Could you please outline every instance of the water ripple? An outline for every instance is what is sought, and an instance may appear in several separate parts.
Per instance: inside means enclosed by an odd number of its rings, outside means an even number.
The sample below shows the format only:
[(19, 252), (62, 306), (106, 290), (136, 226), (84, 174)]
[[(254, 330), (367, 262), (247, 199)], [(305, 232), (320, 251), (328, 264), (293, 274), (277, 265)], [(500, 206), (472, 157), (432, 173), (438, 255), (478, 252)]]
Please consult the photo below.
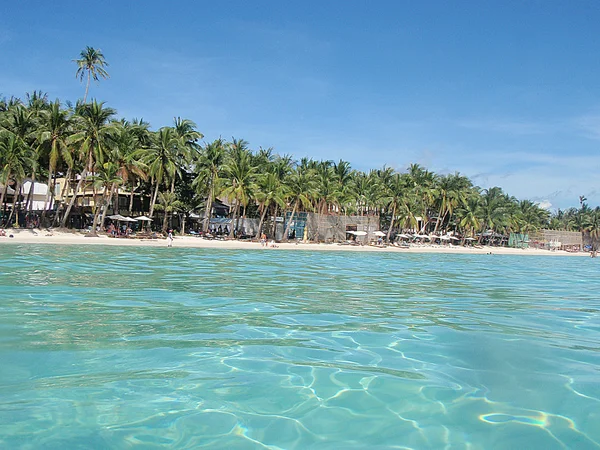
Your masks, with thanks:
[(600, 338), (597, 263), (590, 259), (471, 255), (446, 255), (220, 251), (199, 249), (0, 246), (0, 448), (332, 448), (589, 449), (600, 448)]

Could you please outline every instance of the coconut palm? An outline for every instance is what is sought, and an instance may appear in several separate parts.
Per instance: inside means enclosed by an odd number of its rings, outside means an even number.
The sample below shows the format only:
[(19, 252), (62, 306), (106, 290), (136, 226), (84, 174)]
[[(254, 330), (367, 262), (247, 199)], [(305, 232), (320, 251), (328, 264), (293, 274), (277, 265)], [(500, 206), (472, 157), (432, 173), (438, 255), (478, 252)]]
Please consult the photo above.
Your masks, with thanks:
[(223, 140), (220, 138), (210, 143), (205, 145), (198, 158), (195, 167), (197, 175), (194, 180), (193, 185), (198, 193), (205, 193), (207, 197), (203, 226), (203, 232), (208, 231), (212, 214), (213, 202), (219, 193), (220, 183), (220, 176), (225, 159), (226, 152)]
[[(71, 169), (73, 162), (73, 158), (72, 147), (67, 144), (67, 140), (72, 132), (72, 127), (73, 123), (69, 111), (62, 108), (59, 100), (56, 100), (40, 113), (40, 117), (38, 141), (43, 148), (48, 161), (48, 188), (45, 199), (44, 208), (42, 215), (42, 222), (49, 207), (53, 202), (49, 202), (50, 197), (54, 197), (56, 182), (55, 172), (62, 161)], [(67, 173), (67, 180), (70, 180), (70, 173)]]
[(102, 190), (101, 199), (95, 210), (93, 225), (93, 230), (95, 230), (98, 223), (102, 227), (103, 227), (110, 200), (112, 199), (114, 191), (118, 189), (118, 186), (122, 185), (124, 181), (122, 177), (119, 174), (120, 169), (119, 165), (111, 161), (96, 166), (94, 175), (90, 177), (95, 188)]
[(82, 83), (84, 78), (87, 78), (85, 94), (83, 99), (83, 103), (86, 103), (91, 78), (98, 82), (100, 78), (107, 79), (109, 78), (109, 74), (105, 69), (108, 65), (102, 52), (100, 49), (95, 49), (92, 47), (87, 46), (84, 50), (81, 51), (79, 59), (72, 60), (78, 65), (76, 76)]
[[(115, 140), (115, 125), (109, 121), (117, 112), (113, 109), (105, 106), (104, 102), (94, 102), (87, 104), (78, 104), (75, 110), (76, 132), (67, 138), (67, 144), (75, 146), (79, 150), (79, 154), (82, 164), (82, 171), (73, 196), (62, 219), (61, 226), (65, 227), (72, 208), (79, 192), (86, 181), (89, 174), (93, 172), (96, 164), (102, 165), (106, 154)], [(92, 236), (96, 231), (96, 219), (92, 229)]]
[(384, 201), (389, 211), (391, 209), (390, 223), (386, 237), (386, 241), (389, 242), (392, 231), (393, 230), (397, 212), (406, 202), (405, 198), (408, 190), (406, 177), (398, 173), (393, 173), (387, 182), (385, 193)]
[(156, 210), (161, 210), (164, 212), (165, 222), (162, 229), (163, 233), (167, 231), (167, 223), (170, 224), (172, 223), (172, 216), (173, 212), (180, 211), (182, 210), (184, 206), (182, 202), (178, 200), (176, 193), (167, 191), (168, 192), (160, 192), (158, 195), (158, 202), (156, 206)]
[(235, 232), (239, 227), (240, 209), (244, 207), (244, 218), (246, 214), (245, 209), (255, 189), (257, 170), (253, 163), (252, 155), (245, 140), (238, 140), (234, 138), (230, 144), (226, 162), (224, 168), (225, 176), (223, 193), (230, 200), (235, 202), (234, 210), (232, 218), (232, 225), (229, 236), (233, 237)]
[(159, 191), (162, 184), (166, 181), (174, 177), (177, 170), (178, 158), (178, 140), (172, 127), (162, 127), (155, 134), (149, 147), (135, 153), (147, 167), (147, 173), (151, 177), (153, 186), (152, 190), (149, 216), (153, 217), (154, 210)]
[(290, 174), (287, 180), (288, 196), (289, 203), (292, 205), (292, 211), (284, 232), (283, 240), (288, 240), (291, 223), (293, 222), (296, 211), (300, 208), (308, 210), (312, 210), (312, 200), (315, 196), (318, 188), (314, 169), (311, 168), (311, 164), (302, 164)]
[(459, 225), (463, 231), (467, 231), (471, 238), (475, 237), (475, 232), (481, 228), (480, 211), (481, 205), (480, 203), (480, 195), (471, 195), (462, 201), (457, 210), (457, 217)]
[(283, 183), (275, 173), (270, 172), (259, 175), (256, 188), (256, 199), (259, 203), (259, 209), (261, 210), (261, 214), (258, 229), (258, 236), (261, 236), (266, 215), (271, 205), (277, 205), (278, 207), (285, 208), (286, 204), (286, 198), (288, 194), (287, 186)]
[(16, 204), (21, 191), (21, 185), (29, 169), (34, 163), (32, 149), (19, 137), (13, 133), (6, 131), (0, 131), (0, 182), (5, 186), (0, 195), (0, 205), (4, 205), (5, 197), (7, 190), (11, 180), (15, 180), (15, 192), (11, 212), (7, 222), (9, 225), (15, 212)]

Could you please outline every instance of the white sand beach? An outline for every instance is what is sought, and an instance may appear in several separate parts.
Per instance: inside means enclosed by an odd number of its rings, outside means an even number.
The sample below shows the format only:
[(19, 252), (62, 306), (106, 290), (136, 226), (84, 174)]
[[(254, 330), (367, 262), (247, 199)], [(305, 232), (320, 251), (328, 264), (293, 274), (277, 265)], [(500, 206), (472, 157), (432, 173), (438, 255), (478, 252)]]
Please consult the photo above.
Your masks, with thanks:
[[(585, 252), (574, 253), (558, 250), (552, 251), (541, 249), (523, 249), (500, 247), (490, 247), (484, 246), (480, 248), (446, 245), (414, 245), (409, 248), (403, 248), (392, 246), (383, 247), (371, 246), (305, 243), (277, 243), (274, 247), (270, 246), (264, 247), (258, 242), (230, 240), (209, 240), (198, 237), (188, 236), (175, 236), (173, 244), (173, 248), (205, 248), (255, 250), (269, 251), (286, 250), (373, 252), (414, 253), (453, 253), (476, 254), (519, 255), (546, 256), (590, 256)], [(105, 235), (94, 237), (78, 232), (60, 231), (36, 230), (6, 230), (8, 236), (0, 237), (0, 245), (29, 244), (88, 245), (132, 246), (151, 247), (167, 247), (167, 239), (112, 238)]]

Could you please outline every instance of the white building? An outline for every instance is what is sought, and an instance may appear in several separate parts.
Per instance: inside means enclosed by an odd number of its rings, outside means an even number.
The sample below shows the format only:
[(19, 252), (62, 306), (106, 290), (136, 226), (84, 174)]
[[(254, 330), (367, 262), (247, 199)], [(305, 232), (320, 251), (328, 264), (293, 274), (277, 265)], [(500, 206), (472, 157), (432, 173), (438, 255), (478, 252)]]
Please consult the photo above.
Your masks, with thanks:
[[(49, 188), (46, 184), (36, 182), (33, 187), (32, 202), (32, 210), (36, 211), (40, 211), (45, 209), (45, 202), (47, 193)], [(31, 181), (24, 181), (21, 192), (23, 203), (28, 198), (31, 186)], [(52, 207), (52, 198), (49, 196), (48, 200), (50, 208)]]

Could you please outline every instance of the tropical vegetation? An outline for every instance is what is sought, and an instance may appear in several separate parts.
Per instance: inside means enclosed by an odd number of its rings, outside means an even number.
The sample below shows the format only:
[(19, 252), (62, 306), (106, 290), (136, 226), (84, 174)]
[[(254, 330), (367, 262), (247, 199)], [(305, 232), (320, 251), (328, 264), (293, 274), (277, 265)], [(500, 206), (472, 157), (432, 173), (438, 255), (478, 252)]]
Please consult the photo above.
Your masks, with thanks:
[[(75, 103), (50, 101), (47, 94), (38, 91), (27, 94), (24, 99), (0, 96), (0, 204), (4, 226), (18, 225), (19, 212), (32, 213), (32, 192), (23, 192), (23, 183), (28, 180), (46, 183), (49, 187), (41, 217), (42, 226), (69, 226), (78, 195), (88, 185), (99, 194), (90, 211), (93, 230), (103, 225), (108, 212), (128, 211), (132, 215), (134, 194), (147, 199), (146, 208), (135, 212), (153, 217), (156, 226), (164, 230), (171, 226), (176, 215), (183, 231), (186, 218), (194, 213), (210, 218), (217, 198), (231, 205), (232, 234), (241, 220), (250, 216), (259, 220), (259, 234), (274, 235), (276, 217), (304, 212), (334, 215), (377, 216), (388, 240), (394, 232), (410, 229), (420, 232), (454, 232), (473, 237), (488, 233), (528, 233), (543, 228), (586, 232), (600, 238), (600, 208), (591, 209), (580, 197), (580, 207), (550, 213), (532, 201), (515, 199), (498, 187), (482, 189), (461, 173), (437, 174), (418, 164), (412, 164), (405, 172), (386, 167), (364, 171), (353, 169), (348, 161), (317, 160), (276, 154), (271, 148), (253, 150), (244, 139), (201, 141), (203, 137), (194, 121), (177, 117), (171, 124), (153, 130), (144, 120), (118, 118), (115, 110), (96, 100), (87, 101), (90, 79), (108, 78), (107, 64), (101, 52), (88, 47), (77, 61), (77, 77), (87, 81), (84, 99)], [(74, 193), (54, 207), (56, 181), (59, 177), (69, 179)], [(129, 195), (127, 208), (119, 208), (119, 192)], [(202, 231), (208, 231), (208, 219), (201, 223)], [(320, 240), (322, 231), (318, 229), (314, 240)], [(67, 186), (61, 186), (62, 193), (68, 194)], [(9, 196), (9, 187), (17, 193)]]

